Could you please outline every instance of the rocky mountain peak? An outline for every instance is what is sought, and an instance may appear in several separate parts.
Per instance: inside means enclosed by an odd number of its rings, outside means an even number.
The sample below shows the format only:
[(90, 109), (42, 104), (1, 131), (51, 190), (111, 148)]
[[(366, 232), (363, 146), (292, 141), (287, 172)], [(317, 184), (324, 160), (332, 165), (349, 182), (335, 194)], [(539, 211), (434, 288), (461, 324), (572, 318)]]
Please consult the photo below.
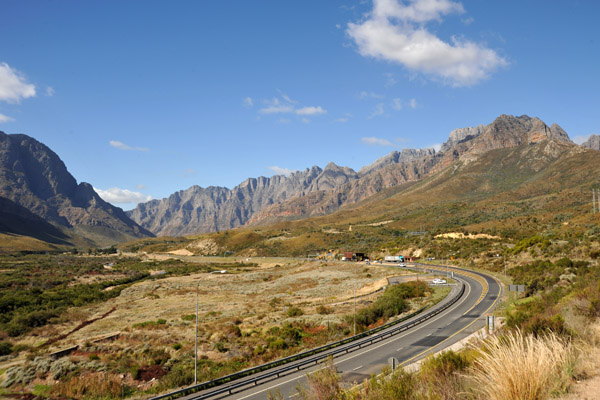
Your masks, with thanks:
[(452, 148), (456, 144), (464, 140), (470, 140), (480, 135), (484, 130), (486, 126), (482, 124), (474, 127), (460, 128), (451, 131), (448, 140), (441, 146), (440, 152), (445, 152)]
[(593, 150), (600, 150), (600, 135), (592, 134), (588, 139), (588, 140), (583, 143), (582, 142), (582, 146)]

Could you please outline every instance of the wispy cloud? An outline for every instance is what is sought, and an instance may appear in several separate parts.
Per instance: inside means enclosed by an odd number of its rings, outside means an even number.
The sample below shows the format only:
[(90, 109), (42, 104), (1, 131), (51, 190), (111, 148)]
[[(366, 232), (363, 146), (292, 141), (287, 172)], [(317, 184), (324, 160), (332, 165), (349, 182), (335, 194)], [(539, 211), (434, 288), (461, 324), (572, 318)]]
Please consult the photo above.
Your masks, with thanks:
[(46, 89), (46, 96), (50, 97), (54, 96), (55, 92), (54, 88), (50, 86), (49, 85)]
[(137, 203), (149, 201), (152, 197), (141, 193), (115, 187), (104, 190), (100, 189), (94, 187), (94, 189), (102, 199), (110, 203)]
[(269, 166), (268, 169), (269, 169), (275, 173), (275, 175), (283, 175), (288, 176), (292, 173), (296, 171), (296, 170), (289, 169), (276, 166)]
[(410, 100), (406, 101), (403, 100), (399, 98), (394, 98), (393, 100), (392, 98), (391, 108), (395, 110), (400, 111), (406, 107), (408, 107), (412, 109), (416, 109), (418, 107), (418, 103), (416, 99), (412, 98)]
[[(272, 114), (295, 114), (302, 117), (322, 115), (327, 113), (327, 110), (320, 106), (296, 106), (298, 101), (293, 100), (287, 95), (279, 90), (279, 97), (275, 97), (269, 100), (263, 100), (264, 107), (258, 110), (259, 114), (267, 115)], [(280, 119), (279, 122), (291, 122), (287, 119)], [(300, 119), (304, 121), (305, 117)]]
[(371, 146), (380, 146), (391, 147), (395, 147), (394, 143), (386, 139), (374, 137), (362, 137), (361, 140), (364, 143)]
[(385, 73), (384, 75), (386, 78), (385, 87), (389, 87), (387, 88), (394, 86), (397, 82), (397, 81), (392, 73)]
[(34, 97), (36, 94), (36, 90), (35, 85), (27, 82), (26, 79), (22, 73), (12, 68), (6, 63), (0, 63), (0, 101), (4, 101), (8, 103), (18, 103), (23, 99)]
[(120, 141), (116, 141), (112, 140), (110, 141), (109, 142), (110, 146), (114, 147), (121, 150), (130, 151), (143, 151), (141, 152), (149, 151), (149, 149), (144, 147), (133, 147), (126, 144)]
[(366, 99), (370, 98), (375, 99), (380, 99), (384, 98), (384, 96), (380, 94), (375, 93), (371, 91), (361, 91), (359, 95), (359, 99)]
[(482, 45), (454, 36), (450, 43), (445, 42), (426, 29), (425, 23), (432, 21), (442, 21), (442, 17), (451, 14), (463, 14), (465, 10), (460, 2), (449, 0), (410, 0), (406, 3), (395, 0), (375, 0), (373, 8), (363, 21), (356, 23), (348, 23), (346, 32), (354, 41), (361, 55), (398, 63), (413, 71), (453, 86), (470, 86), (487, 78), (499, 68), (508, 65), (508, 61), (493, 50)]
[(243, 101), (243, 105), (248, 108), (252, 108), (254, 106), (254, 102), (252, 98), (250, 97), (246, 97)]
[(319, 115), (327, 113), (326, 109), (325, 111), (321, 106), (316, 107), (312, 106), (307, 106), (309, 107), (305, 107), (295, 110), (296, 115)]
[(0, 115), (0, 123), (11, 122), (15, 121), (14, 119), (8, 116), (1, 114)]
[(376, 117), (381, 116), (385, 114), (384, 104), (382, 103), (378, 103), (375, 107), (375, 108), (371, 113), (368, 118), (369, 119), (375, 118)]

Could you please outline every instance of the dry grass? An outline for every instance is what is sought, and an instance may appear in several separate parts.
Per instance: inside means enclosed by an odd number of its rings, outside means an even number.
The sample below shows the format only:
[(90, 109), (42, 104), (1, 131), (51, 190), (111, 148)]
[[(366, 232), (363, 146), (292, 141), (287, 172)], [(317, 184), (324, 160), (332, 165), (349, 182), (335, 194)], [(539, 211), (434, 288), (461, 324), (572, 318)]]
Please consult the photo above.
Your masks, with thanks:
[(482, 398), (494, 400), (536, 400), (547, 399), (554, 393), (564, 391), (569, 383), (573, 361), (573, 353), (570, 343), (554, 334), (549, 334), (543, 337), (525, 336), (520, 332), (516, 332), (507, 336), (494, 337), (488, 341), (484, 352), (476, 361), (472, 373)]

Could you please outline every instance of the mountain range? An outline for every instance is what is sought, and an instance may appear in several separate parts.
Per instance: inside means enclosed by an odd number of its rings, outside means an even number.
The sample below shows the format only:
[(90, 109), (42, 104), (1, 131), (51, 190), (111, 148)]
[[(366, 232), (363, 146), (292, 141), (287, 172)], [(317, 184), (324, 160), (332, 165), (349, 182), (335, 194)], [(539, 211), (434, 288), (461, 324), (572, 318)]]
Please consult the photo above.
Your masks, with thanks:
[(168, 198), (141, 203), (134, 209), (126, 212), (102, 200), (88, 183), (78, 183), (57, 155), (45, 145), (26, 135), (0, 133), (0, 233), (26, 236), (55, 245), (75, 245), (80, 247), (101, 246), (151, 236), (178, 236), (223, 231), (242, 226), (262, 226), (279, 222), (328, 215), (352, 205), (378, 198), (377, 194), (439, 176), (458, 165), (463, 169), (470, 164), (476, 165), (483, 155), (499, 149), (515, 149), (549, 141), (561, 144), (564, 153), (571, 153), (570, 149), (600, 149), (600, 138), (592, 136), (583, 146), (576, 146), (558, 124), (547, 125), (536, 117), (502, 115), (489, 124), (453, 130), (438, 152), (432, 148), (394, 151), (357, 171), (331, 163), (322, 168), (315, 166), (286, 175), (248, 179), (232, 189), (215, 186), (204, 188), (197, 186), (173, 193)]
[(231, 189), (216, 187), (203, 188), (196, 186), (175, 193), (167, 198), (139, 204), (135, 209), (126, 213), (138, 224), (159, 236), (165, 235), (176, 236), (226, 230), (245, 225), (260, 225), (288, 219), (295, 219), (328, 214), (345, 205), (356, 203), (387, 188), (418, 180), (442, 170), (458, 160), (466, 160), (494, 149), (515, 147), (523, 143), (534, 143), (549, 138), (572, 143), (567, 134), (559, 125), (553, 124), (549, 127), (542, 120), (524, 115), (519, 117), (502, 115), (490, 124), (454, 130), (438, 152), (433, 149), (405, 149), (400, 152), (395, 151), (356, 171), (330, 163), (323, 169), (316, 166), (284, 176), (252, 178)]
[(153, 234), (132, 221), (121, 209), (110, 204), (100, 198), (90, 184), (83, 182), (78, 184), (58, 155), (45, 145), (26, 135), (0, 133), (0, 201), (1, 207), (0, 232), (33, 237), (54, 244), (88, 246), (102, 246), (143, 237), (153, 236)]

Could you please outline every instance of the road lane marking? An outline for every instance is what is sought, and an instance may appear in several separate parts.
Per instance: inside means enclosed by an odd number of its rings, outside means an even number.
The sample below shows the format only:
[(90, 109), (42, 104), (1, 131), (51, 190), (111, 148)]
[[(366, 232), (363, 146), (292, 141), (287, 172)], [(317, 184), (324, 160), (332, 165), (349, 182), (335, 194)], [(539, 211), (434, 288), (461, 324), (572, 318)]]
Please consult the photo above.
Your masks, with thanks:
[[(342, 362), (344, 362), (364, 354), (368, 352), (389, 344), (399, 339), (403, 338), (436, 321), (445, 316), (444, 314), (440, 314), (421, 324), (415, 326), (415, 329), (403, 335), (396, 336), (391, 340), (374, 347), (372, 346), (367, 347), (365, 351), (344, 359), (341, 359), (336, 362), (334, 361), (333, 365), (336, 365)], [(304, 378), (305, 374), (279, 383), (245, 396), (237, 398), (238, 400), (242, 400), (259, 394), (281, 386), (294, 381)], [(468, 299), (471, 289), (471, 285), (466, 281), (464, 282), (467, 287), (467, 295), (455, 305), (458, 307)], [(313, 373), (318, 371), (324, 368), (320, 368), (312, 372)]]
[(361, 366), (354, 368), (353, 371), (355, 371), (361, 368), (362, 368), (362, 364)]

